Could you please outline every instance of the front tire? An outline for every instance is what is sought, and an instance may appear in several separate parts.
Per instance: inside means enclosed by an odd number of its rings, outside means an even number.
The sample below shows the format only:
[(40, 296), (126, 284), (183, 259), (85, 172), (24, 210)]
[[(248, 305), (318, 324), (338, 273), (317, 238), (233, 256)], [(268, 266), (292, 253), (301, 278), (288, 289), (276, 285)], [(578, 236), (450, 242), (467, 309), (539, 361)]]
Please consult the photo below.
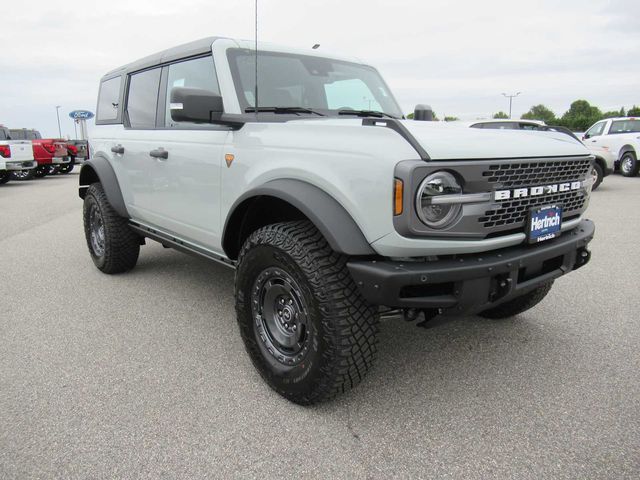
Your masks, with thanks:
[(298, 221), (269, 225), (254, 232), (246, 241), (239, 256), (235, 280), (237, 320), (246, 349), (254, 365), (270, 387), (287, 399), (298, 404), (308, 405), (327, 400), (359, 383), (372, 365), (375, 357), (378, 316), (377, 309), (362, 298), (346, 266), (346, 257), (332, 251), (324, 238), (309, 221)]
[(89, 188), (84, 199), (83, 214), (85, 235), (90, 254), (94, 263), (98, 269), (107, 274), (121, 273), (132, 269), (136, 265), (139, 254), (140, 244), (140, 237), (130, 229), (126, 219), (118, 215), (109, 203), (100, 183), (94, 183)]
[(636, 158), (635, 154), (632, 152), (626, 152), (620, 160), (620, 171), (624, 177), (633, 177), (637, 176), (640, 168), (640, 164)]
[(593, 179), (592, 190), (596, 190), (600, 185), (602, 182), (604, 177), (604, 173), (602, 168), (599, 164), (595, 163), (593, 167), (592, 176), (593, 174)]
[(503, 319), (515, 316), (532, 308), (543, 300), (549, 292), (554, 282), (550, 281), (525, 294), (492, 308), (479, 313), (479, 316), (492, 319)]

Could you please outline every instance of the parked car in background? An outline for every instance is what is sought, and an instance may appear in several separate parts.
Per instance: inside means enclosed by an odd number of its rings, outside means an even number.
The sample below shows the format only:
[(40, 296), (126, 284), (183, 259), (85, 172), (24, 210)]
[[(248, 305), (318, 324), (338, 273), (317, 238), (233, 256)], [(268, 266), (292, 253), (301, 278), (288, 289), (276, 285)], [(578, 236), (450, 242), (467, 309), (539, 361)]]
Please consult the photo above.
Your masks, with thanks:
[(637, 175), (640, 169), (640, 164), (638, 160), (638, 153), (640, 149), (640, 118), (628, 117), (619, 117), (602, 120), (596, 123), (585, 132), (583, 139), (586, 146), (598, 157), (605, 158), (626, 177), (633, 177)]
[(31, 142), (24, 140), (15, 140), (11, 137), (9, 129), (0, 125), (0, 184), (6, 184), (12, 177), (12, 173), (19, 172), (24, 173), (25, 177), (32, 177), (36, 164), (34, 160), (33, 149)]
[[(558, 132), (569, 136), (575, 140), (581, 142), (580, 138), (573, 132), (566, 127), (558, 126), (548, 126), (545, 122), (537, 120), (517, 119), (489, 119), (470, 123), (469, 126), (473, 128), (492, 129), (523, 130), (535, 131)], [(596, 159), (593, 169), (593, 183), (592, 190), (597, 189), (602, 182), (605, 176), (613, 173), (614, 169), (613, 161), (609, 161), (608, 157), (599, 153), (594, 152)]]
[(65, 140), (50, 138), (43, 139), (39, 131), (31, 129), (11, 129), (10, 134), (12, 139), (30, 140), (33, 145), (33, 150), (34, 158), (37, 163), (35, 174), (36, 177), (43, 177), (51, 172), (51, 166), (57, 167), (63, 166), (71, 162), (71, 158), (68, 154)]

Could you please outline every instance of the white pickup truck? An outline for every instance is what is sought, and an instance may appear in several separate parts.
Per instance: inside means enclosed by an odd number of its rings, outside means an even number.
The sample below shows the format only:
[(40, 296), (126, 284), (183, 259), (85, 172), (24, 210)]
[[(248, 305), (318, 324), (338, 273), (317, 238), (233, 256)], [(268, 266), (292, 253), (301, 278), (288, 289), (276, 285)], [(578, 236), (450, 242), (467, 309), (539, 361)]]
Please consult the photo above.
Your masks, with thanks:
[(626, 117), (620, 117), (601, 120), (588, 129), (583, 138), (584, 143), (596, 157), (604, 158), (607, 164), (619, 167), (621, 174), (628, 177), (633, 177), (637, 175), (640, 169), (640, 164), (638, 160), (638, 153), (640, 149), (640, 118)]
[(12, 140), (8, 129), (4, 126), (0, 126), (0, 185), (5, 184), (10, 180), (12, 172), (21, 171), (33, 171), (37, 165), (34, 159), (32, 143), (26, 140)]

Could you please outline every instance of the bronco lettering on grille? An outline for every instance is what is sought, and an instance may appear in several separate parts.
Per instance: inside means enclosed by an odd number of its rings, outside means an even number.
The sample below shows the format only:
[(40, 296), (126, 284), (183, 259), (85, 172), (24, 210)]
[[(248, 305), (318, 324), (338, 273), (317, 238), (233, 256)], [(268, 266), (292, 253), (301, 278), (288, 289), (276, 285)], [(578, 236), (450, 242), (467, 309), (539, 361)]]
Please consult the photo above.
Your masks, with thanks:
[(570, 182), (551, 185), (531, 187), (527, 188), (520, 188), (512, 190), (498, 190), (494, 192), (494, 200), (505, 200), (513, 198), (516, 199), (561, 192), (567, 192), (580, 189), (583, 185), (583, 181), (573, 181), (575, 182)]

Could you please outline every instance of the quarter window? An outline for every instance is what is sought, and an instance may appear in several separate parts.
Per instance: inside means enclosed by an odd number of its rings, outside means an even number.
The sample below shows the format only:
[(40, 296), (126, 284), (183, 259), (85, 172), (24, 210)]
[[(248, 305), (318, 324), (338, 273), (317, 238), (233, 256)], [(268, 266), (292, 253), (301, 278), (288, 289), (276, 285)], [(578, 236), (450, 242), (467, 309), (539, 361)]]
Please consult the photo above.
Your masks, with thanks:
[(114, 77), (101, 83), (99, 94), (96, 119), (97, 122), (106, 122), (118, 119), (120, 107), (120, 97), (121, 77)]
[(129, 83), (129, 90), (127, 104), (127, 114), (131, 128), (154, 128), (156, 123), (156, 117), (160, 76), (161, 68), (154, 69), (131, 75)]
[(613, 121), (609, 133), (612, 134), (616, 134), (633, 133), (640, 132), (640, 120), (636, 119), (631, 120), (619, 120)]
[(191, 124), (191, 122), (176, 122), (171, 118), (170, 103), (171, 92), (174, 87), (185, 87), (196, 88), (210, 91), (219, 94), (220, 92), (216, 76), (213, 60), (210, 56), (195, 59), (169, 65), (168, 69), (167, 86), (165, 108), (165, 126), (172, 127), (187, 124)]

